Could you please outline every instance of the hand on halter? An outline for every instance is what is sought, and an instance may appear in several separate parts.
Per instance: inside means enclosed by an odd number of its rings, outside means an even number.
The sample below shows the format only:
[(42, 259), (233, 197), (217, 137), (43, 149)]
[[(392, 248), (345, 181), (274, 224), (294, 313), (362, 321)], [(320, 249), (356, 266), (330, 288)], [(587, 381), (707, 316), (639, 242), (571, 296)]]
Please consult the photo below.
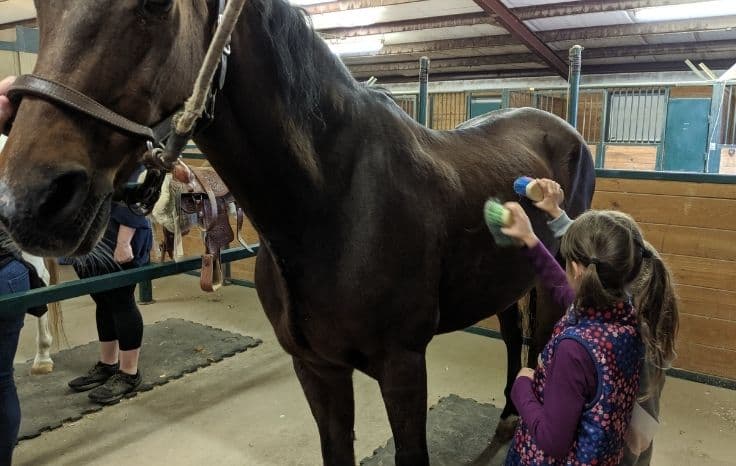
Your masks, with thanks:
[(513, 221), (509, 227), (505, 227), (501, 229), (502, 233), (512, 238), (519, 240), (530, 249), (539, 243), (539, 240), (534, 232), (529, 218), (524, 210), (519, 203), (513, 202), (509, 202), (503, 205), (510, 211)]
[(7, 96), (5, 95), (16, 78), (14, 76), (10, 76), (0, 81), (0, 133), (4, 128), (6, 123), (10, 120), (13, 115), (15, 110)]

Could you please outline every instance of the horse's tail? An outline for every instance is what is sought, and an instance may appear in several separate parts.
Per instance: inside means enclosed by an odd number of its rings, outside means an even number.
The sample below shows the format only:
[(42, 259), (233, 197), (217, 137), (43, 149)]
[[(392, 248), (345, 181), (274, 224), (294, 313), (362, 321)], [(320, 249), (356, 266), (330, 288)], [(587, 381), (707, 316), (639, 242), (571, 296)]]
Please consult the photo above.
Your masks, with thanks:
[(565, 209), (569, 216), (573, 219), (590, 209), (596, 184), (595, 167), (591, 152), (584, 140), (580, 137), (579, 143), (574, 146), (567, 157), (567, 176), (569, 187), (566, 196)]
[[(63, 326), (63, 314), (61, 304), (61, 302), (48, 303), (49, 317), (49, 329), (55, 343), (60, 347), (62, 340), (65, 346), (69, 344)], [(50, 275), (49, 285), (51, 286), (59, 284), (60, 280), (59, 267), (56, 259), (49, 258), (45, 258), (44, 263)]]

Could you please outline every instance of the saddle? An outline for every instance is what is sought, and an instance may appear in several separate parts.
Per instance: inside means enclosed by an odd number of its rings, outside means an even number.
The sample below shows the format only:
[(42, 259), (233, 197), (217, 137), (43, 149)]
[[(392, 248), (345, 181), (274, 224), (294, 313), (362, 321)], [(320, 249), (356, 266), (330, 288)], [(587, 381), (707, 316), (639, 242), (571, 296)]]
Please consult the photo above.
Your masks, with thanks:
[(205, 249), (202, 259), (200, 285), (203, 291), (212, 292), (221, 287), (224, 280), (220, 255), (222, 250), (232, 243), (235, 238), (229, 215), (231, 205), (236, 207), (238, 239), (243, 243), (240, 237), (244, 217), (243, 212), (236, 204), (234, 198), (225, 184), (211, 167), (192, 168), (179, 161), (170, 182), (170, 191), (175, 197), (175, 212), (173, 222), (164, 223), (164, 240), (161, 245), (162, 258), (166, 255), (173, 259), (174, 255), (177, 229), (184, 235), (188, 233), (191, 223), (196, 223), (201, 228)]

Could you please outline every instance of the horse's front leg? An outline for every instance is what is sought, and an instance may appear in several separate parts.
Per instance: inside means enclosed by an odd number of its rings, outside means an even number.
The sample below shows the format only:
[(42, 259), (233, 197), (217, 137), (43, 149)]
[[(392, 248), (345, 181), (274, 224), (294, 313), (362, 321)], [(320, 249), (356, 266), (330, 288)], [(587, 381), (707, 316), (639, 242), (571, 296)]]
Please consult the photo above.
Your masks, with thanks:
[(46, 313), (37, 319), (37, 350), (31, 370), (31, 373), (35, 375), (46, 374), (53, 372), (54, 363), (50, 356), (50, 351), (53, 340), (49, 327), (49, 313)]
[(354, 466), (355, 462), (353, 429), (354, 425), (354, 396), (352, 380), (352, 369), (325, 365), (318, 365), (294, 357), (293, 362), (295, 371), (300, 381), (319, 430), (323, 460), (324, 466)]
[(429, 460), (426, 433), (427, 405), (427, 379), (425, 353), (424, 349), (420, 350), (389, 349), (386, 358), (382, 364), (378, 379), (394, 438), (396, 450), (395, 461), (396, 466), (428, 466)]

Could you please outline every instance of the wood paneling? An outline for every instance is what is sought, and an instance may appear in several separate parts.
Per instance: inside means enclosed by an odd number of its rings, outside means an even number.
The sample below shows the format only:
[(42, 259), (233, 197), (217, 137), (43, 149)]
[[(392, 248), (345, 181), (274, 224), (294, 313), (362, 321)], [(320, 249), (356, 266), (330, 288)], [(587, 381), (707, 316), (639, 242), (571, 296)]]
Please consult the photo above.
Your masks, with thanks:
[(681, 329), (678, 339), (678, 358), (673, 365), (687, 370), (736, 379), (736, 263), (736, 187), (732, 184), (716, 184), (643, 180), (598, 179), (593, 208), (619, 210), (630, 214), (638, 221), (647, 239), (661, 252), (675, 279), (680, 307)]
[(732, 321), (736, 321), (736, 293), (712, 288), (708, 288), (678, 284), (677, 289), (681, 311), (689, 314), (694, 315)]
[(670, 98), (712, 98), (713, 94), (713, 90), (712, 86), (687, 86), (683, 87), (672, 87), (670, 91)]
[(723, 230), (648, 223), (640, 223), (646, 239), (656, 247), (659, 252), (682, 256), (692, 256), (710, 259), (732, 261), (736, 261), (736, 230)]
[(430, 124), (433, 129), (442, 130), (451, 130), (461, 123), (467, 120), (468, 111), (467, 108), (467, 97), (465, 93), (442, 93), (431, 95), (431, 117)]
[(736, 350), (736, 322), (732, 321), (692, 315), (680, 312), (680, 324), (679, 339), (684, 342), (700, 344), (720, 349)]
[(636, 170), (640, 171), (644, 170), (651, 171), (656, 169), (657, 146), (638, 146), (616, 145), (606, 145), (605, 154), (604, 168), (610, 169), (627, 170)]
[(481, 321), (476, 325), (483, 328), (499, 331), (500, 331), (500, 326), (498, 318), (494, 316), (487, 319)]
[(729, 184), (697, 183), (668, 181), (601, 178), (596, 180), (596, 190), (598, 193), (603, 192), (649, 194), (677, 196), (728, 199), (736, 199), (736, 186)]
[(640, 222), (695, 227), (713, 229), (736, 230), (736, 200), (726, 199), (691, 197), (607, 192), (597, 192), (594, 199), (594, 208), (599, 209), (618, 210), (629, 213)]
[(736, 380), (736, 351), (721, 349), (684, 341), (680, 341), (677, 348), (678, 357), (674, 364), (675, 367), (686, 369), (702, 373), (716, 375)]

